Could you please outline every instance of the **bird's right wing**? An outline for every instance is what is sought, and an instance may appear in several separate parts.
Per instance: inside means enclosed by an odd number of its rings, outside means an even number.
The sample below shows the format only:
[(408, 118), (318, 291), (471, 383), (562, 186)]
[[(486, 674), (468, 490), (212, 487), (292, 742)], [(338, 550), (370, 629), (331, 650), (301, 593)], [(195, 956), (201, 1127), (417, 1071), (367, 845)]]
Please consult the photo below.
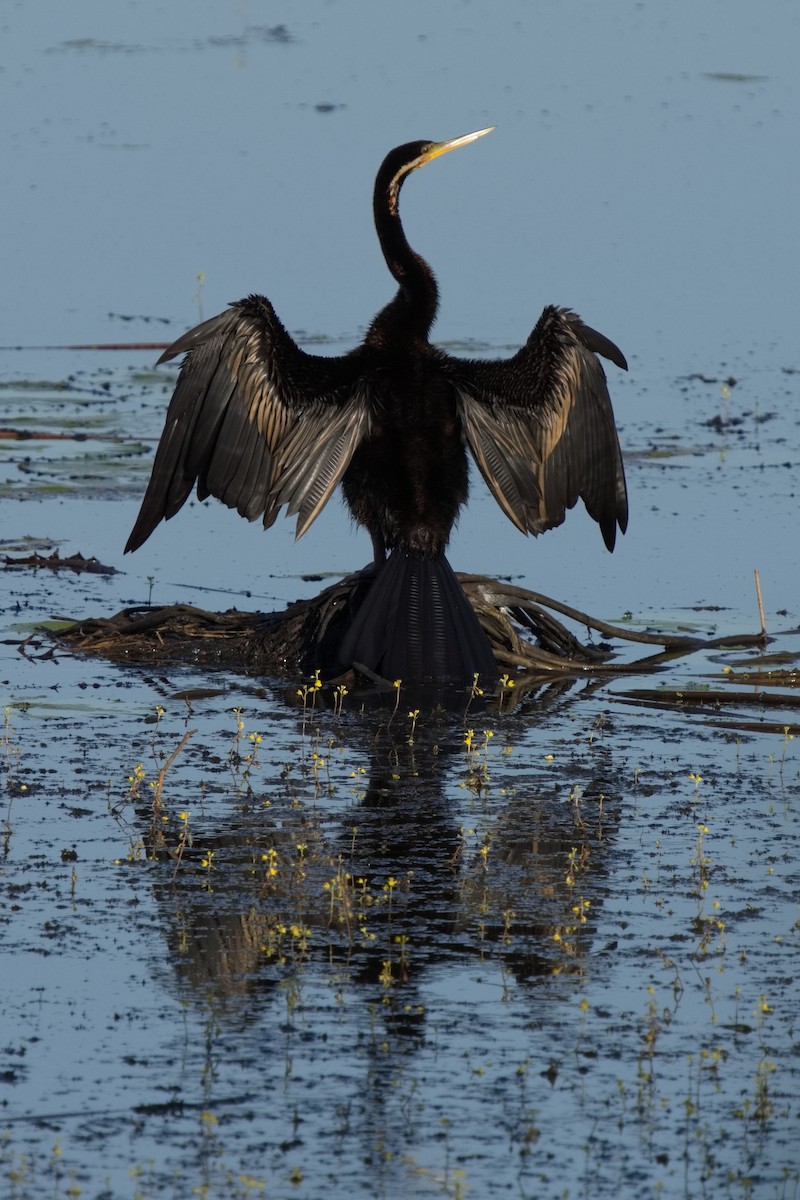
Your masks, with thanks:
[(142, 544), (161, 520), (171, 518), (182, 507), (196, 483), (199, 499), (212, 495), (250, 520), (262, 517), (265, 528), (273, 523), (281, 506), (297, 516), (296, 537), (300, 537), (310, 526), (338, 484), (369, 425), (369, 406), (361, 387), (358, 354), (327, 358), (305, 354), (285, 330), (267, 299), (253, 295), (186, 333), (163, 354), (159, 363), (186, 353), (168, 412), (141, 510), (125, 548), (129, 552)]

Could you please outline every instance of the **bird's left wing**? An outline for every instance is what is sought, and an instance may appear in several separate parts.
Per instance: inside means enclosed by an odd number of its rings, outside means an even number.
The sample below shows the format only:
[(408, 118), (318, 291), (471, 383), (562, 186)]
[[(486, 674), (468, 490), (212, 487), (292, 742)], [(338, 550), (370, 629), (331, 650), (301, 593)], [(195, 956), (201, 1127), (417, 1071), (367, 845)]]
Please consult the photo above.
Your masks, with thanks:
[(341, 479), (356, 448), (369, 427), (369, 407), (360, 380), (359, 353), (329, 358), (305, 354), (293, 341), (264, 297), (252, 296), (180, 337), (163, 355), (160, 362), (186, 354), (168, 412), (141, 510), (126, 546), (126, 552), (140, 546), (162, 519), (169, 519), (182, 507), (196, 483), (199, 499), (212, 495), (250, 520), (262, 517), (265, 528), (273, 523), (281, 506), (297, 516), (296, 537), (300, 537), (315, 519)]
[(568, 510), (582, 497), (590, 515), (599, 523), (607, 548), (614, 548), (617, 527), (625, 532), (628, 517), (627, 496), (622, 458), (604, 372), (596, 355), (601, 354), (625, 369), (627, 363), (618, 348), (602, 335), (586, 326), (572, 311), (551, 306), (546, 308), (526, 344), (511, 359), (492, 361), (462, 361), (446, 356), (446, 372), (456, 388), (462, 425), (473, 457), (503, 511), (522, 532), (537, 534), (562, 523)]

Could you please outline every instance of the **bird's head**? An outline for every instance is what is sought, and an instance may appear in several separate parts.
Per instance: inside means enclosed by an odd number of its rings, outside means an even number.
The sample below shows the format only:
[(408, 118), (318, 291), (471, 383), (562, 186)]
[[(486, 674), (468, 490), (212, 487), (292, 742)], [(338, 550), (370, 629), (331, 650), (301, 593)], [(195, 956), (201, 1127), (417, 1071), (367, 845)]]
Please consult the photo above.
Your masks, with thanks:
[(409, 142), (391, 150), (382, 163), (376, 181), (376, 200), (379, 195), (385, 196), (391, 213), (396, 216), (400, 189), (406, 177), (415, 170), (449, 151), (470, 143), (494, 130), (492, 126), (449, 140), (438, 142), (423, 140)]

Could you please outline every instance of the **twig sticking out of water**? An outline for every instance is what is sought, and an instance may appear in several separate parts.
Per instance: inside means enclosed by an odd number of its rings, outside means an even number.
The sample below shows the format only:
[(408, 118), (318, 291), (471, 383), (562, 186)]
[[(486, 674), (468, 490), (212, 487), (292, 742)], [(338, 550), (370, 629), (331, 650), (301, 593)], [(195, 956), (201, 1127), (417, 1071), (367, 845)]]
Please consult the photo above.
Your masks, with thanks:
[(168, 770), (185, 746), (197, 730), (193, 729), (186, 732), (178, 745), (160, 769), (158, 773), (155, 785), (153, 803), (154, 812), (160, 810), (161, 806), (163, 789), (166, 776)]
[(761, 628), (761, 636), (766, 642), (767, 636), (765, 621), (765, 616), (761, 590), (759, 570), (755, 569), (754, 574)]

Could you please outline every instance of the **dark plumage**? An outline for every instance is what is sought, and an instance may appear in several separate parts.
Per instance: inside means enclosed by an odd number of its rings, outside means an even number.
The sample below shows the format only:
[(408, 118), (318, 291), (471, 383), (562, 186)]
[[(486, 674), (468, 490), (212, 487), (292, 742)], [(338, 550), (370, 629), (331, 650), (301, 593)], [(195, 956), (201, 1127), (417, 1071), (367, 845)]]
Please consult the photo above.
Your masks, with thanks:
[(185, 334), (162, 355), (161, 362), (186, 352), (139, 516), (125, 550), (140, 547), (160, 521), (174, 516), (196, 485), (199, 499), (213, 495), (249, 519), (271, 526), (282, 506), (297, 517), (297, 538), (310, 526), (340, 482), (353, 517), (371, 533), (376, 578), (340, 647), (342, 667), (360, 663), (385, 676), (410, 682), (465, 683), (497, 675), (490, 647), (443, 554), (468, 489), (467, 446), (503, 511), (523, 533), (537, 534), (558, 525), (580, 497), (600, 527), (607, 548), (613, 550), (617, 527), (625, 532), (628, 515), (623, 465), (600, 354), (625, 370), (626, 361), (616, 346), (567, 309), (547, 306), (525, 345), (509, 360), (459, 360), (430, 345), (428, 337), (439, 306), (432, 269), (408, 244), (398, 214), (398, 196), (406, 175), (438, 156), (491, 131), (483, 130), (445, 143), (413, 142), (390, 151), (377, 174), (374, 195), (374, 220), (386, 263), (400, 288), (391, 302), (376, 315), (361, 345), (341, 357), (306, 355), (286, 332), (266, 297), (253, 295)]

